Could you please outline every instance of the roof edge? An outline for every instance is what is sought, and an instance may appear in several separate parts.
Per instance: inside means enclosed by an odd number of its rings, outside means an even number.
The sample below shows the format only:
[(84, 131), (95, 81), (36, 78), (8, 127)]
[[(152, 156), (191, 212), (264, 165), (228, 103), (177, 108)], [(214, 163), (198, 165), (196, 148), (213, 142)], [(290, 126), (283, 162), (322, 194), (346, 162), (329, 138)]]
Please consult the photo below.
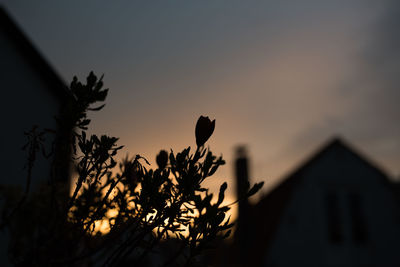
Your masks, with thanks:
[(50, 91), (64, 101), (64, 97), (72, 97), (65, 82), (55, 71), (44, 57), (39, 51), (33, 44), (33, 43), (22, 30), (18, 23), (8, 14), (10, 14), (4, 6), (5, 5), (0, 4), (0, 26), (12, 41), (14, 41), (18, 49), (23, 55), (29, 63), (35, 67), (34, 69), (38, 72), (40, 76), (51, 87)]

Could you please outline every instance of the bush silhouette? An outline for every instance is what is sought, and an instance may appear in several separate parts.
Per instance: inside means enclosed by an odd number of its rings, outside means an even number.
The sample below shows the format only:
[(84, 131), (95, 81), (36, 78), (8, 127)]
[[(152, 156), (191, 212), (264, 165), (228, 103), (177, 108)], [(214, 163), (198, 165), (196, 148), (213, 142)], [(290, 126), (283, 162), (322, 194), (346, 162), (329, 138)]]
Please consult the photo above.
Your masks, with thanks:
[[(99, 80), (91, 71), (84, 85), (75, 76), (70, 86), (71, 98), (57, 119), (59, 124), (59, 137), (58, 146), (69, 155), (77, 174), (77, 178), (70, 195), (67, 185), (58, 181), (56, 175), (65, 162), (56, 156), (53, 165), (54, 172), (49, 184), (45, 185), (39, 191), (6, 196), (10, 203), (3, 212), (2, 227), (6, 227), (10, 232), (11, 237), (9, 251), (10, 260), (17, 266), (91, 266), (114, 266), (126, 263), (145, 265), (146, 257), (155, 253), (153, 250), (168, 240), (174, 244), (174, 252), (160, 258), (165, 266), (179, 266), (195, 264), (197, 256), (216, 241), (228, 237), (233, 226), (226, 214), (231, 207), (222, 204), (227, 184), (223, 183), (215, 200), (209, 190), (202, 186), (203, 181), (213, 175), (225, 162), (222, 158), (214, 155), (205, 145), (215, 129), (215, 122), (206, 117), (201, 116), (197, 122), (195, 131), (197, 148), (193, 150), (189, 147), (177, 153), (161, 150), (156, 158), (157, 168), (151, 169), (146, 159), (138, 155), (132, 158), (127, 157), (118, 164), (115, 157), (122, 146), (117, 145), (118, 138), (105, 135), (88, 135), (86, 131), (91, 121), (87, 117), (88, 111), (100, 111), (104, 105), (93, 107), (95, 103), (106, 100), (108, 89), (103, 89), (102, 76)], [(29, 139), (25, 148), (28, 153), (27, 183), (30, 181), (36, 154), (41, 151), (46, 134), (52, 134), (34, 127), (27, 135)], [(244, 199), (255, 193), (262, 187), (262, 183), (248, 186)], [(101, 222), (109, 224), (106, 234), (99, 232), (97, 226)]]

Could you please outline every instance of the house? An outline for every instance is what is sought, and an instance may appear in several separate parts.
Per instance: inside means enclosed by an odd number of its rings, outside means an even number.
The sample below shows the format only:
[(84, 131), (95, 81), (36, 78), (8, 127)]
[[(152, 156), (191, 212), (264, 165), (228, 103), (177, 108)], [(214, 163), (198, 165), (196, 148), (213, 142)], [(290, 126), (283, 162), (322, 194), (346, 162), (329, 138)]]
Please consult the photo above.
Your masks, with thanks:
[[(398, 203), (395, 198), (393, 184), (387, 175), (354, 148), (339, 138), (335, 138), (326, 145), (287, 177), (255, 205), (244, 204), (239, 209), (238, 231), (235, 236), (237, 255), (241, 255), (236, 261), (239, 266), (400, 266), (400, 216)], [(238, 185), (248, 178), (241, 170), (246, 163), (246, 157), (240, 156), (237, 161)]]
[[(51, 67), (7, 13), (0, 5), (0, 51), (1, 55), (0, 68), (0, 77), (3, 103), (0, 108), (3, 116), (1, 136), (2, 144), (2, 165), (7, 167), (1, 178), (0, 183), (18, 185), (25, 182), (26, 172), (23, 168), (26, 161), (26, 153), (21, 148), (26, 142), (25, 132), (31, 130), (32, 126), (36, 125), (42, 128), (57, 129), (55, 117), (67, 100), (71, 97), (64, 82)], [(45, 170), (49, 170), (48, 165), (38, 158), (38, 166), (36, 171), (40, 172)], [(47, 151), (51, 150), (50, 144), (53, 140), (47, 140)], [(37, 174), (36, 176), (49, 176)]]
[[(62, 107), (71, 97), (63, 81), (50, 66), (9, 15), (4, 8), (0, 5), (0, 70), (1, 96), (2, 100), (1, 109), (2, 118), (0, 135), (1, 145), (1, 167), (0, 188), (2, 193), (8, 193), (19, 187), (22, 191), (26, 190), (28, 173), (27, 162), (27, 151), (23, 151), (22, 147), (28, 142), (24, 132), (30, 131), (34, 125), (38, 125), (40, 130), (47, 129), (59, 130), (55, 118), (59, 113)], [(39, 150), (36, 154), (32, 175), (29, 187), (30, 191), (38, 189), (41, 185), (50, 182), (51, 162), (55, 160), (63, 161), (69, 150), (53, 145), (62, 143), (63, 136), (47, 133), (43, 144), (47, 153), (53, 152), (52, 157), (47, 159)], [(67, 160), (65, 164), (53, 172), (53, 177), (57, 177), (58, 182), (68, 183), (68, 174), (69, 166)], [(5, 232), (0, 232), (0, 263), (5, 264), (7, 242), (8, 238)], [(0, 195), (0, 208), (4, 207), (5, 199), (4, 194)]]

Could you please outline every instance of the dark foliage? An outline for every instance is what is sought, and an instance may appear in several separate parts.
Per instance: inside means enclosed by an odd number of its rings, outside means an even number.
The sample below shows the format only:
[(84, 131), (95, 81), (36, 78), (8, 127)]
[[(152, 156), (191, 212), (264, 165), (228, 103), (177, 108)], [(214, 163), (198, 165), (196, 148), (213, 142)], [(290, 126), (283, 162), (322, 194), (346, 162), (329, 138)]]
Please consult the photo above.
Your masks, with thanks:
[[(7, 227), (11, 234), (10, 258), (15, 265), (26, 266), (115, 266), (127, 263), (145, 265), (147, 256), (154, 253), (156, 248), (159, 257), (165, 266), (173, 266), (194, 265), (198, 255), (216, 241), (228, 237), (233, 224), (226, 215), (230, 207), (222, 204), (227, 184), (222, 183), (216, 201), (210, 191), (202, 186), (202, 182), (210, 177), (225, 163), (222, 157), (217, 157), (204, 145), (214, 131), (215, 122), (206, 117), (200, 116), (195, 129), (197, 147), (194, 151), (189, 147), (178, 153), (161, 150), (155, 159), (159, 168), (151, 169), (146, 159), (138, 155), (132, 158), (127, 157), (118, 164), (115, 157), (122, 147), (117, 144), (118, 138), (108, 136), (88, 135), (87, 131), (90, 121), (87, 117), (87, 111), (97, 111), (103, 108), (104, 104), (95, 107), (91, 105), (105, 100), (108, 90), (103, 88), (102, 76), (99, 80), (91, 71), (85, 84), (80, 83), (75, 76), (69, 89), (74, 99), (65, 108), (58, 120), (61, 125), (59, 129), (73, 129), (72, 134), (63, 134), (69, 138), (70, 153), (78, 176), (71, 195), (67, 193), (66, 186), (53, 181), (28, 197), (26, 191), (16, 205), (9, 204), (3, 214), (3, 227)], [(35, 129), (26, 135), (30, 138), (28, 145), (28, 185), (31, 178), (35, 155), (39, 152), (44, 136)], [(166, 256), (159, 251), (164, 240), (176, 243), (174, 252)], [(263, 184), (255, 184), (252, 188), (248, 188), (245, 198), (256, 193)], [(106, 223), (109, 227), (106, 233), (100, 233), (98, 227), (99, 223)]]

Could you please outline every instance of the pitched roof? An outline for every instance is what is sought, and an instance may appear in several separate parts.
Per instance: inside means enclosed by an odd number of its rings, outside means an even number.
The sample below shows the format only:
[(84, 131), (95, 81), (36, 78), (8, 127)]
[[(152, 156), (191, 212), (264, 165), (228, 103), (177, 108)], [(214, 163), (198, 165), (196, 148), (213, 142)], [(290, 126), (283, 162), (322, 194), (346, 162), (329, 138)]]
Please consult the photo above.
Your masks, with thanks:
[(69, 97), (71, 96), (68, 91), (65, 83), (49, 64), (35, 47), (32, 43), (23, 32), (14, 20), (9, 16), (7, 12), (1, 4), (0, 7), (0, 30), (4, 32), (7, 36), (14, 44), (17, 48), (20, 53), (24, 56), (25, 60), (34, 67), (38, 74), (49, 86), (48, 86), (52, 93), (59, 97), (63, 101), (65, 97)]
[(387, 175), (375, 165), (368, 160), (364, 156), (341, 139), (336, 137), (331, 140), (292, 172), (278, 185), (260, 200), (254, 207), (255, 214), (259, 214), (259, 218), (257, 218), (257, 224), (258, 231), (261, 231), (258, 236), (259, 240), (255, 249), (262, 254), (268, 249), (270, 242), (275, 234), (286, 206), (288, 203), (296, 186), (302, 179), (305, 172), (321, 158), (333, 150), (350, 153), (357, 158), (379, 177), (380, 177), (383, 183), (389, 185), (390, 183)]

